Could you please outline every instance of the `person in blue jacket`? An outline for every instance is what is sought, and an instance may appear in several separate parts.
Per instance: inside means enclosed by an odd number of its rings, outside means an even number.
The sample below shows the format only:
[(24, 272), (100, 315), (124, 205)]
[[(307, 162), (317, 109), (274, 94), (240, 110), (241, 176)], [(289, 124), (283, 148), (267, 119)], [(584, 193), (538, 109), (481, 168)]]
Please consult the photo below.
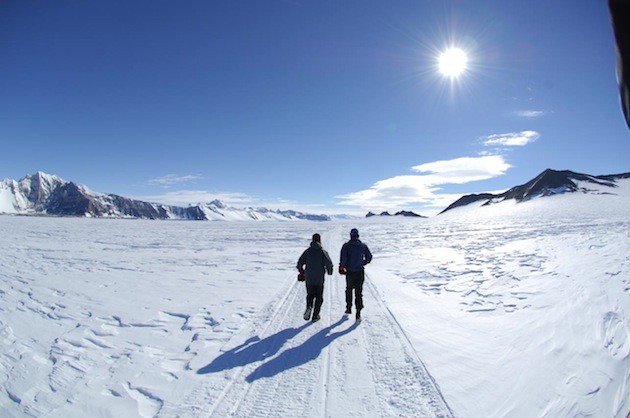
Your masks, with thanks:
[(363, 307), (362, 289), (365, 277), (364, 266), (370, 263), (372, 259), (372, 255), (367, 245), (363, 243), (359, 240), (359, 231), (354, 227), (350, 232), (351, 239), (342, 246), (340, 260), (339, 273), (346, 276), (346, 309), (345, 314), (351, 314), (353, 290), (355, 295), (356, 315), (356, 320), (360, 320)]
[(333, 264), (327, 251), (322, 248), (320, 234), (313, 234), (312, 241), (308, 249), (306, 249), (300, 257), (297, 264), (297, 268), (301, 277), (305, 278), (307, 292), (306, 303), (306, 309), (304, 315), (305, 320), (311, 319), (311, 312), (313, 313), (312, 318), (312, 322), (317, 322), (320, 318), (320, 311), (323, 301), (324, 280), (325, 272), (332, 276), (333, 270)]

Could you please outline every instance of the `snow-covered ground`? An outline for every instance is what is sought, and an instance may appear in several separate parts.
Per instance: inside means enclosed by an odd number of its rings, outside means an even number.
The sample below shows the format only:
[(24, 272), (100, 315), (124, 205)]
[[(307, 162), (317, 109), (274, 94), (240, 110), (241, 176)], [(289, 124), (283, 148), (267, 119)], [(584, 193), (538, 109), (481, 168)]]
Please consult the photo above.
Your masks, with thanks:
[[(354, 221), (270, 223), (118, 220), (0, 216), (0, 381), (0, 415), (9, 417), (148, 416), (360, 416), (565, 417), (583, 416), (626, 417), (630, 410), (630, 207), (627, 195), (571, 195), (543, 198), (516, 205), (507, 202), (478, 210), (462, 208), (431, 219), (373, 219)], [(305, 289), (296, 279), (295, 262), (317, 231), (335, 263), (350, 228), (356, 226), (376, 257), (367, 269), (364, 318), (360, 324), (344, 314), (344, 278), (336, 274), (327, 277), (322, 320), (313, 324), (303, 321)]]

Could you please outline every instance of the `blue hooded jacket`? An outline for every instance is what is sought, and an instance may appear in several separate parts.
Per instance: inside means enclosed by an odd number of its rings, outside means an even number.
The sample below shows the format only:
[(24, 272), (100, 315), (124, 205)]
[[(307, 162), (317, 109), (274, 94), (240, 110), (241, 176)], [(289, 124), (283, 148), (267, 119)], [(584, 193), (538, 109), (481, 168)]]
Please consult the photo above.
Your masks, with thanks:
[(371, 262), (372, 258), (372, 254), (366, 244), (362, 243), (357, 237), (352, 237), (350, 241), (347, 242), (342, 246), (340, 260), (340, 264), (346, 267), (346, 270), (352, 272), (357, 272), (363, 270), (365, 265)]

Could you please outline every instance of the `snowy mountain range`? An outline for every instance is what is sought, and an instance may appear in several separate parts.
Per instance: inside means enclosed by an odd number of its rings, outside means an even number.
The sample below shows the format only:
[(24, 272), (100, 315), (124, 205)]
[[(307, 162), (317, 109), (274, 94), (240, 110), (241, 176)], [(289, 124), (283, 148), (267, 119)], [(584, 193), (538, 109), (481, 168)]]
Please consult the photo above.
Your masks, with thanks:
[(18, 181), (5, 178), (0, 185), (0, 213), (9, 214), (37, 214), (59, 216), (72, 216), (122, 218), (165, 219), (214, 220), (299, 220), (325, 221), (330, 220), (330, 216), (309, 214), (290, 210), (273, 210), (265, 208), (238, 208), (232, 207), (218, 200), (205, 204), (183, 207), (152, 203), (127, 198), (113, 194), (96, 193), (85, 186), (70, 181), (66, 181), (55, 175), (38, 172), (27, 176)]
[(527, 201), (534, 198), (577, 192), (588, 194), (614, 194), (620, 179), (630, 179), (630, 173), (597, 176), (579, 173), (567, 170), (559, 171), (547, 169), (533, 179), (526, 183), (512, 188), (500, 194), (485, 193), (479, 194), (471, 194), (463, 196), (440, 213), (444, 213), (453, 209), (474, 204), (478, 206), (486, 206), (505, 201), (512, 200), (519, 202)]
[[(210, 220), (298, 220), (327, 221), (333, 219), (346, 219), (342, 216), (333, 217), (326, 215), (309, 214), (291, 210), (275, 210), (264, 208), (240, 208), (232, 207), (219, 200), (184, 207), (153, 203), (128, 198), (113, 194), (105, 194), (96, 192), (83, 185), (64, 180), (58, 176), (39, 172), (18, 180), (6, 179), (0, 183), (0, 214), (10, 214), (120, 218)], [(547, 169), (530, 181), (498, 194), (486, 193), (465, 195), (447, 207), (441, 213), (465, 206), (470, 207), (486, 206), (505, 201), (523, 202), (535, 198), (575, 192), (581, 192), (587, 194), (614, 194), (620, 179), (630, 179), (630, 173), (597, 176), (573, 172), (568, 170), (560, 171)], [(380, 216), (419, 216), (412, 212), (402, 212), (393, 215), (384, 211)], [(366, 217), (378, 216), (370, 212)]]

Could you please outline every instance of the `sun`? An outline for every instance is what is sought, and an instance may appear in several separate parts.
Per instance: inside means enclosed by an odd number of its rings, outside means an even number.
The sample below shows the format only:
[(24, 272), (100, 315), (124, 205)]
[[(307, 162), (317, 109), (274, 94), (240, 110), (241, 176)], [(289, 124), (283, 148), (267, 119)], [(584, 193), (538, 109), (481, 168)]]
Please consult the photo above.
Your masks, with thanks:
[(438, 69), (443, 76), (453, 79), (458, 77), (467, 69), (468, 58), (466, 53), (460, 48), (453, 47), (443, 52), (438, 56)]

